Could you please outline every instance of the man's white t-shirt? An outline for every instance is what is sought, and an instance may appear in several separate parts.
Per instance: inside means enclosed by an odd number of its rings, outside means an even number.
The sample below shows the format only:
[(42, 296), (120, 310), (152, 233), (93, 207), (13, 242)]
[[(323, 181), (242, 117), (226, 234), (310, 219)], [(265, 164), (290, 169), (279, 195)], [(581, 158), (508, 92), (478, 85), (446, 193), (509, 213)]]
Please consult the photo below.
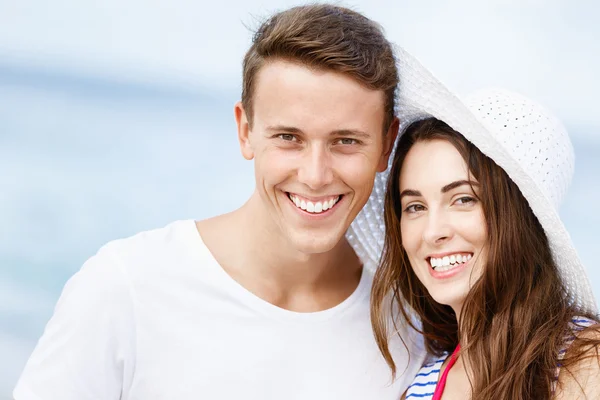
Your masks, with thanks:
[(15, 400), (132, 400), (175, 399), (179, 400), (218, 399), (359, 399), (398, 400), (421, 366), (425, 355), (420, 337), (414, 332), (404, 331), (403, 338), (410, 350), (410, 364), (407, 351), (400, 341), (392, 341), (391, 349), (399, 371), (395, 382), (376, 345), (369, 319), (369, 298), (372, 275), (365, 267), (358, 288), (341, 304), (322, 312), (298, 313), (278, 308), (249, 292), (229, 276), (216, 261), (202, 241), (192, 220), (175, 222), (163, 228), (108, 243), (94, 256), (66, 284), (55, 310), (14, 391)]

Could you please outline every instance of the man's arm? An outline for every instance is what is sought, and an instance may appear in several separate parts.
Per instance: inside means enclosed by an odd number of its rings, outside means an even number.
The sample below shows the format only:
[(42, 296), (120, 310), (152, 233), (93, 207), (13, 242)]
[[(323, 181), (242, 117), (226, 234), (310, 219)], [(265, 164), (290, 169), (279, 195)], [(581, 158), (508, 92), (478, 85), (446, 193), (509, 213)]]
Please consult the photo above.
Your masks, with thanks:
[(85, 263), (81, 270), (67, 282), (55, 309), (54, 313), (27, 364), (13, 393), (14, 400), (118, 400), (124, 387), (129, 384), (133, 370), (135, 334), (131, 289), (125, 273), (106, 247)]

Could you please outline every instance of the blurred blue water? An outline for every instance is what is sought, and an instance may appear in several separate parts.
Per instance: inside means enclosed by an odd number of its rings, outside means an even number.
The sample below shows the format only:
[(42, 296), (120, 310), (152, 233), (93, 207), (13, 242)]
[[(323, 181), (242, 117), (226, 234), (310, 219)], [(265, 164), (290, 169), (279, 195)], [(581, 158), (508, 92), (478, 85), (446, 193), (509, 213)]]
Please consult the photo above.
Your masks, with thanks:
[[(0, 398), (9, 398), (10, 391), (52, 310), (64, 283), (104, 242), (183, 218), (201, 218), (228, 211), (242, 204), (253, 189), (253, 166), (239, 155), (232, 110), (239, 93), (209, 91), (188, 87), (121, 82), (49, 71), (0, 65), (0, 356)], [(600, 299), (600, 272), (594, 268), (594, 249), (597, 244), (600, 217), (594, 206), (600, 203), (597, 175), (600, 171), (600, 140), (590, 140), (592, 127), (581, 126), (575, 121), (565, 121), (571, 132), (577, 157), (575, 179), (562, 210), (564, 220), (590, 273), (596, 295)]]
[(0, 65), (0, 370), (0, 399), (9, 397), (9, 392), (52, 311), (64, 282), (106, 241), (130, 235), (140, 230), (161, 226), (176, 218), (202, 218), (236, 208), (249, 196), (253, 187), (253, 166), (239, 155), (233, 113), (237, 93), (215, 93), (189, 88), (133, 84), (24, 68), (12, 68)]

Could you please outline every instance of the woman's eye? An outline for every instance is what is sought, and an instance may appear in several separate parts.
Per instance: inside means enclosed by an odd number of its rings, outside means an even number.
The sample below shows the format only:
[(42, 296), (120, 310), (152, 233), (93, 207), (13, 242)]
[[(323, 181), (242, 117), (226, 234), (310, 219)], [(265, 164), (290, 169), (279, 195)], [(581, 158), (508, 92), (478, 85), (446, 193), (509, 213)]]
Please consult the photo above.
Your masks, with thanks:
[(405, 208), (405, 212), (410, 213), (415, 213), (421, 211), (422, 211), (426, 208), (422, 205), (418, 204), (412, 204)]
[(464, 196), (457, 199), (456, 202), (457, 203), (461, 205), (470, 204), (472, 204), (476, 202), (476, 199), (472, 197), (468, 196)]

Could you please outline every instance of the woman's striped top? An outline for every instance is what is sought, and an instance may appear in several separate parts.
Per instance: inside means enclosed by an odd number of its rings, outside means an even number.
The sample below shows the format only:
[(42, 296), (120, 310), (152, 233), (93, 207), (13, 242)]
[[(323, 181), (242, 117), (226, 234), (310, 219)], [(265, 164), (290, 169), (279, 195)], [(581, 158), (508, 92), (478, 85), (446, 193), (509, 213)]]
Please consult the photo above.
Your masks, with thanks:
[[(413, 399), (428, 400), (432, 400), (440, 374), (440, 370), (442, 365), (448, 356), (448, 353), (444, 353), (443, 355), (426, 364), (421, 368), (411, 384), (408, 388), (404, 398), (407, 400)], [(589, 326), (595, 323), (595, 322), (586, 318), (577, 317), (573, 318), (571, 327), (574, 332), (580, 331)], [(570, 335), (565, 342), (565, 348), (559, 352), (559, 361), (566, 351), (566, 348), (572, 343), (575, 337)], [(557, 370), (557, 378), (558, 376), (558, 368)]]
[(413, 399), (419, 399), (428, 400), (432, 399), (440, 374), (440, 369), (445, 360), (448, 356), (447, 352), (432, 362), (426, 364), (421, 368), (411, 384), (408, 388), (405, 397), (406, 400)]

